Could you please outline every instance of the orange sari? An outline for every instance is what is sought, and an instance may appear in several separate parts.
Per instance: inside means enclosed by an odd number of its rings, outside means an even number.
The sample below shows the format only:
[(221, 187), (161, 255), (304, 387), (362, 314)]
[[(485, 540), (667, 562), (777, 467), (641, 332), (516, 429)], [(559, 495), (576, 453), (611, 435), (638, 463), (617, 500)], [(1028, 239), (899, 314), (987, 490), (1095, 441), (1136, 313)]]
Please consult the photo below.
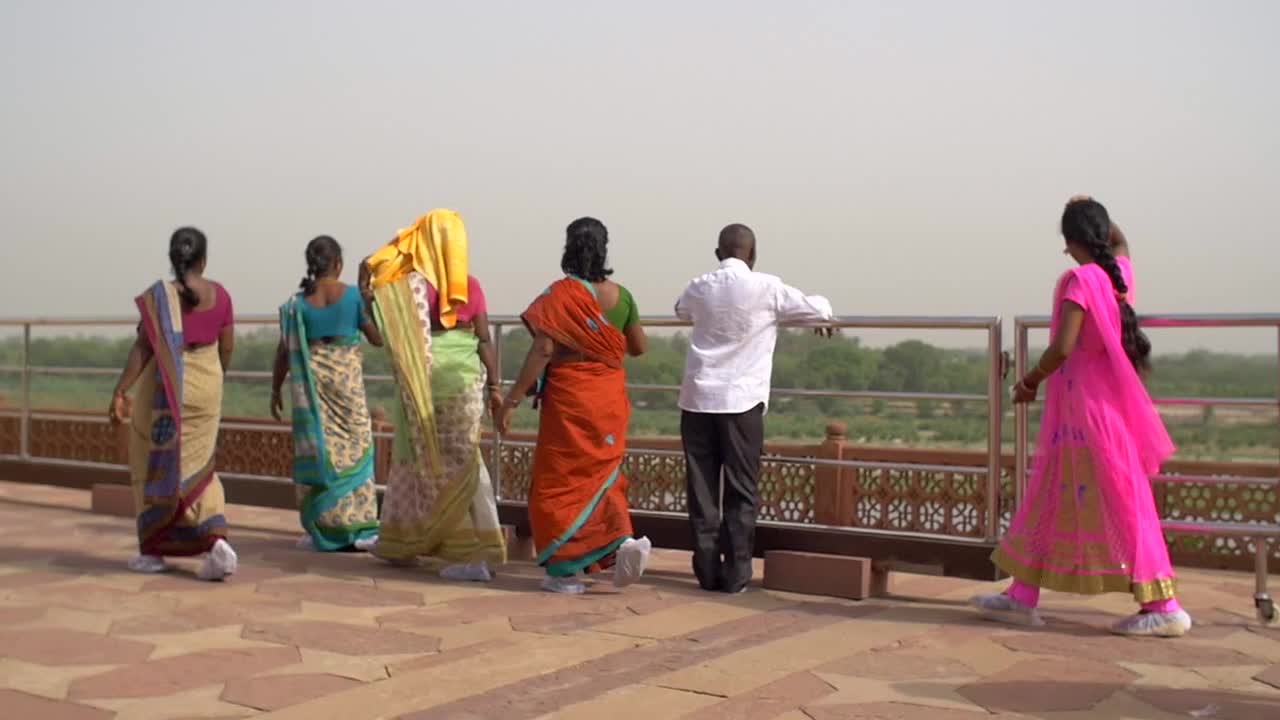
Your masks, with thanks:
[(607, 321), (590, 284), (573, 277), (558, 281), (533, 302), (522, 318), (531, 333), (544, 333), (557, 344), (581, 355), (585, 360), (550, 364), (538, 391), (540, 418), (528, 504), (532, 533), (539, 552), (537, 561), (551, 577), (566, 577), (613, 566), (617, 549), (633, 535), (626, 494), (627, 482), (621, 471), (630, 412), (623, 363), (627, 344), (622, 333)]

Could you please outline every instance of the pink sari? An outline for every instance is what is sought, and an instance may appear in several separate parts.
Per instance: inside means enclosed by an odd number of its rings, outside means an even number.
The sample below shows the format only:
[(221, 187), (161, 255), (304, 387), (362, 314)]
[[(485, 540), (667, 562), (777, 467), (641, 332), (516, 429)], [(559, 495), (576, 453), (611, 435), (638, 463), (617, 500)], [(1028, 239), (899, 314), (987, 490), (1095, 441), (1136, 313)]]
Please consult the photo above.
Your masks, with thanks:
[[(1065, 299), (1086, 310), (1078, 345), (1065, 364), (1046, 381), (1043, 413), (1027, 492), (993, 558), (996, 565), (1024, 584), (1057, 591), (1091, 594), (1110, 592), (1131, 592), (1140, 604), (1173, 599), (1176, 585), (1149, 480), (1175, 448), (1141, 380), (1125, 354), (1121, 341), (1119, 309), (1109, 278), (1101, 268), (1090, 263), (1066, 272), (1055, 290), (1052, 333), (1058, 333)], [(1127, 261), (1120, 261), (1127, 283), (1132, 287), (1132, 270)]]

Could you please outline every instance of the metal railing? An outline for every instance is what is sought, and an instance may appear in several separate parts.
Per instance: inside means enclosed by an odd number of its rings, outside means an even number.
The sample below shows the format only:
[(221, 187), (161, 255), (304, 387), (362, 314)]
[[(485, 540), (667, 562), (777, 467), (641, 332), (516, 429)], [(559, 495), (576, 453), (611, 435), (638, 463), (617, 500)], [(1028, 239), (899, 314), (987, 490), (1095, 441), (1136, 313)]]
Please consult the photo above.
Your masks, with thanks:
[[(1260, 620), (1269, 623), (1279, 622), (1280, 618), (1267, 588), (1270, 539), (1280, 540), (1280, 519), (1273, 523), (1252, 523), (1164, 521), (1161, 527), (1170, 534), (1233, 537), (1253, 540), (1255, 564), (1255, 605)], [(1280, 350), (1280, 314), (1171, 314), (1142, 316), (1139, 321), (1144, 328), (1258, 328), (1275, 330)], [(1015, 408), (1015, 507), (1020, 506), (1025, 495), (1028, 475), (1029, 433), (1029, 414), (1027, 404), (1017, 404)], [(1152, 397), (1157, 406), (1224, 406), (1273, 409), (1280, 413), (1280, 382), (1274, 398), (1216, 398)], [(1028, 331), (1048, 329), (1052, 319), (1042, 316), (1022, 316), (1015, 319), (1014, 358), (1016, 377), (1025, 377), (1029, 364)], [(1280, 472), (1275, 479), (1238, 476), (1203, 476), (1176, 474), (1161, 474), (1152, 478), (1152, 482), (1218, 485), (1265, 485), (1274, 489), (1280, 487)]]
[[(791, 329), (820, 328), (895, 330), (966, 330), (986, 333), (988, 357), (986, 393), (953, 393), (827, 390), (792, 388), (772, 388), (773, 397), (822, 398), (856, 400), (986, 402), (988, 414), (986, 467), (958, 467), (911, 463), (877, 463), (770, 454), (770, 462), (829, 466), (853, 469), (887, 469), (979, 473), (985, 475), (985, 537), (975, 540), (938, 535), (951, 541), (993, 543), (998, 537), (1000, 529), (1001, 428), (1004, 412), (1002, 320), (995, 316), (945, 317), (885, 316), (840, 317), (829, 323), (786, 325)], [(31, 400), (31, 378), (41, 375), (117, 375), (118, 368), (88, 368), (32, 365), (31, 360), (32, 329), (39, 328), (125, 327), (136, 325), (136, 318), (118, 317), (36, 318), (0, 319), (0, 327), (21, 328), (23, 341), (23, 363), (19, 366), (0, 367), (0, 372), (8, 371), (21, 373), (22, 395), (19, 459), (75, 465), (81, 461), (31, 457), (30, 430), (32, 420), (51, 418), (57, 414), (35, 412)], [(501, 376), (502, 346), (511, 329), (523, 329), (523, 323), (515, 316), (490, 316), (490, 322)], [(522, 445), (504, 439), (500, 433), (494, 433), (491, 468), (495, 491), (502, 500), (503, 448), (505, 444)], [(274, 326), (279, 322), (277, 315), (237, 315), (237, 327)], [(646, 328), (688, 328), (690, 323), (673, 318), (644, 318)], [(231, 380), (263, 380), (272, 377), (269, 371), (232, 370), (225, 376)], [(628, 384), (628, 390), (679, 393), (678, 385)], [(390, 375), (365, 375), (366, 382), (383, 383), (392, 381)], [(654, 454), (654, 449), (628, 449), (628, 454)], [(224, 477), (262, 479), (256, 476), (221, 473)], [(271, 430), (270, 424), (253, 429)], [(831, 526), (842, 531), (854, 529)], [(816, 528), (829, 526), (810, 524)]]

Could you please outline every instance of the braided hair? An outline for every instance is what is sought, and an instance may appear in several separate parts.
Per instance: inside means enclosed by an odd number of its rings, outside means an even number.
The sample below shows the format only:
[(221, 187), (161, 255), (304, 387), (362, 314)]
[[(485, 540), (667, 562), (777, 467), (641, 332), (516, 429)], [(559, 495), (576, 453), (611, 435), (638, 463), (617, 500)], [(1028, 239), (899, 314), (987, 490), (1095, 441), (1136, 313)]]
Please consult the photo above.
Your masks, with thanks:
[(199, 230), (193, 227), (183, 227), (175, 231), (171, 236), (168, 255), (176, 280), (181, 301), (189, 307), (197, 306), (200, 300), (198, 294), (187, 285), (187, 276), (205, 260), (207, 253), (207, 241), (205, 235)]
[(1114, 289), (1119, 307), (1122, 345), (1128, 358), (1139, 373), (1150, 371), (1151, 342), (1141, 330), (1136, 313), (1128, 301), (1127, 294), (1129, 290), (1115, 256), (1111, 250), (1112, 227), (1107, 211), (1103, 205), (1091, 199), (1071, 203), (1065, 208), (1061, 221), (1061, 232), (1066, 240), (1087, 250), (1097, 264), (1108, 276)]
[(317, 280), (332, 271), (342, 260), (342, 249), (335, 239), (326, 235), (322, 235), (315, 238), (307, 244), (305, 255), (307, 268), (306, 275), (301, 279), (300, 287), (308, 297), (315, 292)]
[(597, 283), (605, 281), (614, 271), (607, 267), (608, 232), (604, 224), (595, 218), (583, 217), (567, 226), (565, 247), (561, 262), (561, 270), (569, 275), (578, 277), (589, 282)]

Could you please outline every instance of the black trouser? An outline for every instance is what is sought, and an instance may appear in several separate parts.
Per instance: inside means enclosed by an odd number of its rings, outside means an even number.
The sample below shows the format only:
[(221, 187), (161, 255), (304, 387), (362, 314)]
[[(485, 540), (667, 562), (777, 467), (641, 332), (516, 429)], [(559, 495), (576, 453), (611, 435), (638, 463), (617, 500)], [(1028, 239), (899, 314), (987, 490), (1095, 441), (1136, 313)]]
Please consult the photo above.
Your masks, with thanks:
[(693, 570), (703, 589), (737, 592), (746, 587), (752, 576), (753, 541), (757, 515), (758, 481), (764, 437), (763, 419), (764, 407), (763, 403), (749, 411), (739, 414), (681, 413), (681, 433), (686, 463), (687, 500), (694, 541)]

